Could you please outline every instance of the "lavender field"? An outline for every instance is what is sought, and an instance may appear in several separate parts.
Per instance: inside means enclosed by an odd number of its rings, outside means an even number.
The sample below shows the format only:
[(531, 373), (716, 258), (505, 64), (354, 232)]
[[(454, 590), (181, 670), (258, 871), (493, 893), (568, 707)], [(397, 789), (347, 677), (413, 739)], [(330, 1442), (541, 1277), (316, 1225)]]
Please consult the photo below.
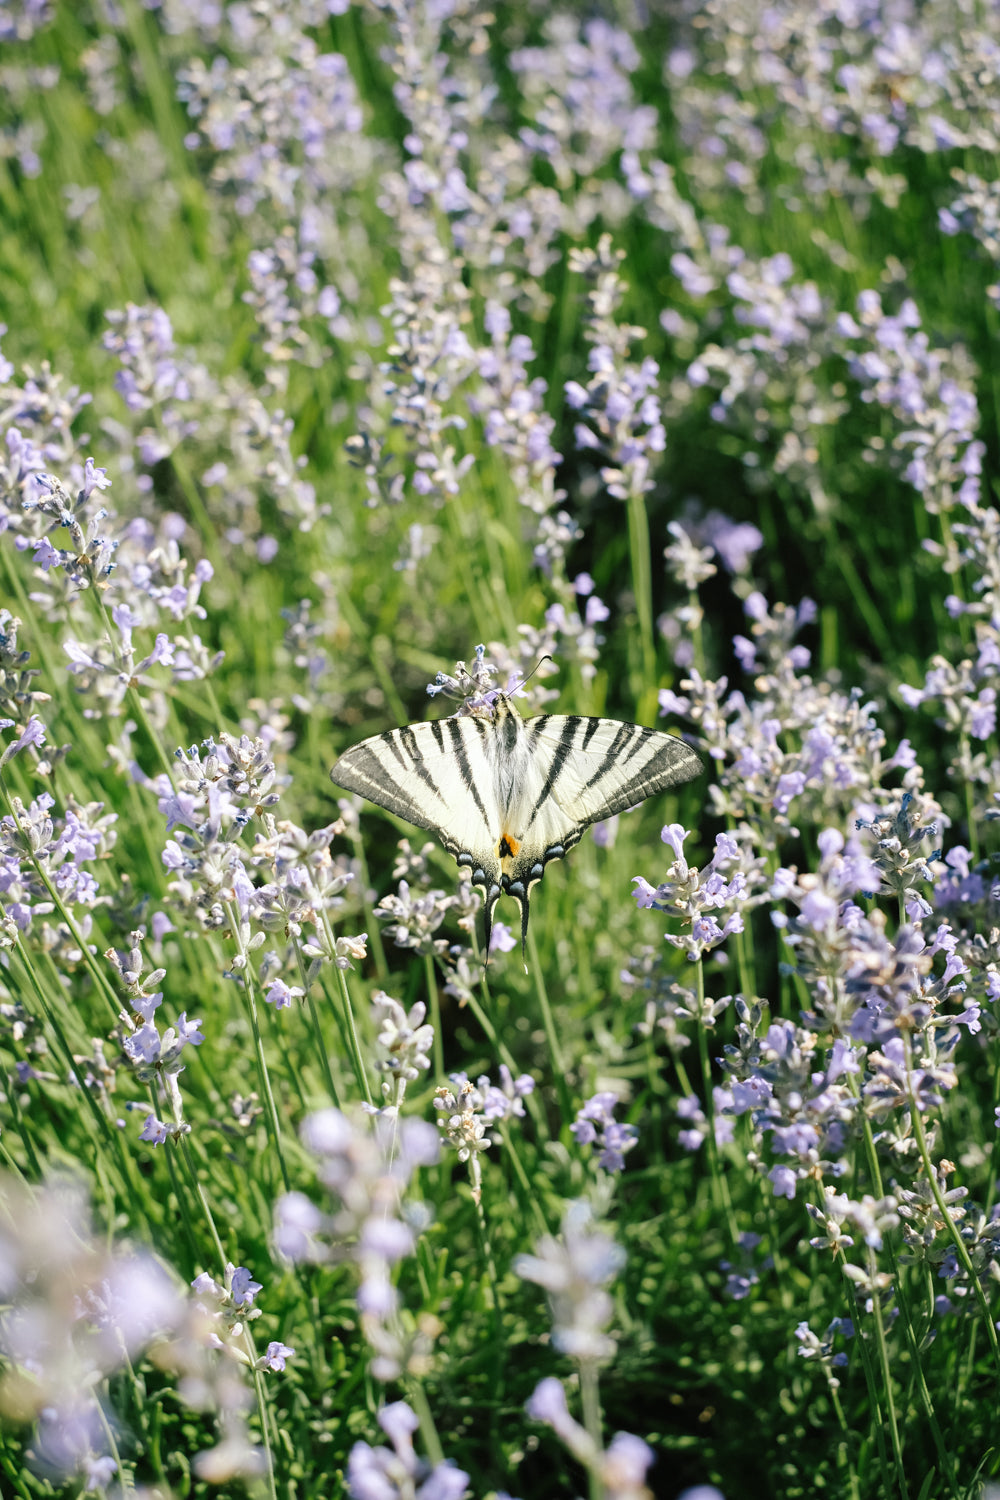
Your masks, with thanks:
[[(1000, 1493), (1000, 511), (1000, 8), (986, 0), (500, 0), (0, 0), (0, 1495), (398, 1500), (996, 1500)], [(501, 898), (489, 938), (482, 893), (434, 835), (331, 783), (334, 761), (365, 738), (447, 714), (485, 721), (508, 694), (521, 715), (603, 716), (681, 735), (704, 759), (703, 774), (595, 823), (534, 890), (524, 952), (517, 904)], [(478, 809), (477, 776), (455, 749), (447, 786)]]

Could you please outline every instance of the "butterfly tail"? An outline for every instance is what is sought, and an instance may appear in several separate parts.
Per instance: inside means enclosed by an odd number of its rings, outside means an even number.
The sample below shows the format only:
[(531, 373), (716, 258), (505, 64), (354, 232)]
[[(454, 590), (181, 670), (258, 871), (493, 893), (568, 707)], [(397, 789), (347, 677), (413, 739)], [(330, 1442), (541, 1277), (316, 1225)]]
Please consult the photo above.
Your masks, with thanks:
[(495, 908), (501, 894), (501, 887), (495, 883), (486, 892), (484, 888), (485, 946), (485, 957), (484, 968), (489, 966), (491, 938)]
[(526, 948), (529, 916), (529, 892), (525, 888), (522, 894), (514, 890), (510, 892), (518, 903), (521, 917), (522, 956), (525, 972), (528, 973), (527, 952)]

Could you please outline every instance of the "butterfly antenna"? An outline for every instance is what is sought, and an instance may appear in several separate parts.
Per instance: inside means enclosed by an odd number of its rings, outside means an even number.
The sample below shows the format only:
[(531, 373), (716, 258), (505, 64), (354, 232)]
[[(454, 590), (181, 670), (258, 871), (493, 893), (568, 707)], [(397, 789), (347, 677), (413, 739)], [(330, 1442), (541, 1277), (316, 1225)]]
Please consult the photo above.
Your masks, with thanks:
[(536, 662), (529, 673), (525, 676), (513, 691), (517, 691), (524, 687), (530, 679), (545, 661), (552, 661), (553, 659), (549, 653), (544, 653)]

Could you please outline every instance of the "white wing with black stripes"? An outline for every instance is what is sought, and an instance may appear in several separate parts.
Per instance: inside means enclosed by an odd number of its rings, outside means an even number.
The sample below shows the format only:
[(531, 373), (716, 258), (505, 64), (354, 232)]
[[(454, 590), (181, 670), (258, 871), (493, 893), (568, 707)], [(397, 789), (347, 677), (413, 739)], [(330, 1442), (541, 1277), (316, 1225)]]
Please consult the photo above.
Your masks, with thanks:
[(522, 921), (522, 948), (526, 942), (531, 888), (542, 878), (547, 861), (564, 856), (591, 823), (634, 806), (652, 795), (696, 777), (704, 769), (700, 755), (680, 739), (660, 731), (609, 719), (546, 715), (523, 721), (511, 699), (499, 693), (491, 706), (465, 716), (409, 725), (365, 740), (341, 756), (329, 775), (336, 785), (359, 794), (417, 826), (437, 833), (458, 864), (471, 870), (473, 883), (484, 888), (487, 955), (495, 905), (502, 893), (518, 900)]

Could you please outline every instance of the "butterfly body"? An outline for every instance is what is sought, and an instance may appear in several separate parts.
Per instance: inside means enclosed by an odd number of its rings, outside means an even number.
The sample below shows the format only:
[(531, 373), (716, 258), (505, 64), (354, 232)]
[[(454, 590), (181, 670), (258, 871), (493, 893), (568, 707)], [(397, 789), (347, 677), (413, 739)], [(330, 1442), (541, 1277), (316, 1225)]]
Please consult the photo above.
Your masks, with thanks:
[(530, 895), (550, 860), (563, 857), (590, 824), (633, 806), (657, 792), (691, 779), (704, 769), (699, 754), (674, 736), (631, 723), (572, 715), (541, 715), (525, 721), (509, 696), (498, 692), (493, 700), (460, 716), (414, 724), (373, 736), (343, 754), (329, 774), (336, 785), (359, 794), (417, 826), (433, 832), (484, 893), (487, 954), (495, 904), (503, 893), (518, 901), (522, 920), (522, 946), (526, 940)]

